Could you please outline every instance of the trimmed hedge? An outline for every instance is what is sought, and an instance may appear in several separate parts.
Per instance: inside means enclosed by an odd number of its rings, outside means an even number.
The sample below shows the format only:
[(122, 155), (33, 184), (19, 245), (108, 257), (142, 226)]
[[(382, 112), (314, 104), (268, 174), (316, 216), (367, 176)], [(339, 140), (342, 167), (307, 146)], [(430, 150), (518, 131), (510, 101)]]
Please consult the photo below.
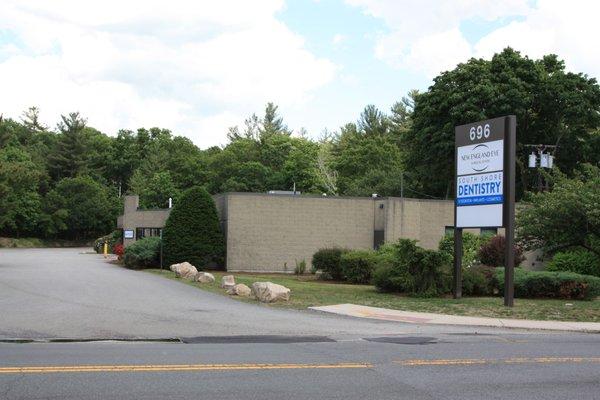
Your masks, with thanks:
[(194, 187), (185, 192), (173, 208), (166, 222), (163, 232), (163, 250), (164, 264), (168, 266), (177, 263), (187, 261), (199, 268), (224, 266), (225, 246), (224, 237), (221, 231), (219, 220), (215, 204), (211, 196), (204, 188)]
[(499, 285), (496, 273), (496, 268), (487, 266), (480, 265), (468, 268), (463, 268), (462, 273), (462, 294), (468, 296), (489, 296), (499, 293)]
[(125, 248), (123, 260), (126, 267), (134, 269), (140, 269), (159, 266), (160, 246), (161, 241), (159, 237), (145, 237), (137, 241)]
[[(600, 278), (588, 275), (582, 275), (570, 272), (534, 271), (527, 271), (516, 267), (514, 280), (515, 292), (515, 297), (526, 298), (551, 298), (585, 300), (591, 300), (600, 295)], [(504, 268), (497, 268), (496, 273), (500, 295), (504, 290)]]
[(546, 270), (553, 271), (567, 271), (587, 275), (592, 275), (600, 278), (600, 257), (590, 251), (584, 250), (573, 250), (575, 251), (562, 252), (556, 253), (553, 258), (549, 263)]
[(322, 271), (321, 279), (332, 280), (342, 280), (344, 276), (341, 266), (341, 258), (344, 253), (348, 252), (348, 250), (334, 247), (335, 248), (324, 248), (317, 251), (312, 258), (312, 263), (313, 269)]
[(341, 255), (340, 266), (344, 277), (348, 282), (358, 284), (366, 284), (370, 283), (377, 260), (377, 255), (374, 251), (362, 250), (355, 250), (353, 251), (346, 252)]
[(380, 256), (378, 265), (374, 272), (373, 281), (378, 290), (389, 292), (394, 291), (420, 296), (434, 296), (447, 292), (449, 288), (448, 276), (444, 271), (444, 266), (448, 266), (448, 259), (446, 255), (440, 252), (424, 249), (416, 245), (416, 240), (401, 239), (392, 245), (382, 246), (379, 252)]

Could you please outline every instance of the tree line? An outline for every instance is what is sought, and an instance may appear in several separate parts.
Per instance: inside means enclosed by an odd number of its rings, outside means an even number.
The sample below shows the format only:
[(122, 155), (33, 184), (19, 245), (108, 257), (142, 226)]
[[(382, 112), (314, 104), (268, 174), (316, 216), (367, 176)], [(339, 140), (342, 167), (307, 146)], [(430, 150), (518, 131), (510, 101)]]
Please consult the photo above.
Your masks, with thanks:
[(517, 114), (518, 197), (530, 189), (534, 172), (526, 167), (527, 144), (558, 144), (556, 166), (568, 176), (575, 174), (584, 163), (600, 165), (600, 88), (595, 80), (581, 73), (566, 72), (564, 63), (553, 54), (534, 61), (509, 48), (489, 60), (472, 59), (436, 77), (428, 90), (422, 93), (411, 91), (386, 112), (368, 104), (355, 122), (348, 122), (334, 132), (323, 132), (318, 139), (311, 139), (305, 131), (294, 132), (287, 127), (275, 104), (269, 103), (261, 115), (252, 114), (241, 127), (229, 128), (226, 146), (200, 149), (188, 139), (161, 128), (122, 130), (110, 136), (88, 125), (86, 119), (77, 112), (62, 116), (54, 129), (39, 122), (39, 110), (32, 106), (18, 120), (6, 118), (0, 120), (0, 235), (79, 239), (90, 238), (110, 232), (122, 207), (120, 195), (130, 193), (139, 194), (141, 208), (166, 207), (169, 196), (176, 201), (185, 189), (194, 186), (203, 186), (211, 193), (232, 191), (259, 192), (296, 189), (304, 193), (357, 196), (380, 195), (453, 199), (454, 126), (507, 114)]

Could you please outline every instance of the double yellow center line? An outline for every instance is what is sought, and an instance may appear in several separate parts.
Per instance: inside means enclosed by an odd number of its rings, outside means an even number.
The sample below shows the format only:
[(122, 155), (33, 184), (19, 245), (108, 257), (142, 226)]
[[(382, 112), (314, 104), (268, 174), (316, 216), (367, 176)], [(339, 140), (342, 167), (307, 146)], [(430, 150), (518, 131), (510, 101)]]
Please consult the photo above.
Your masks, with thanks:
[(418, 359), (398, 360), (393, 363), (406, 366), (434, 366), (467, 365), (501, 364), (523, 364), (532, 363), (536, 364), (567, 363), (600, 363), (600, 357), (522, 357), (520, 358), (492, 359)]
[[(162, 372), (185, 371), (229, 371), (252, 370), (278, 370), (301, 369), (362, 369), (375, 367), (370, 363), (306, 364), (289, 363), (275, 364), (265, 364), (250, 363), (246, 364), (201, 364), (161, 365), (83, 365), (61, 366), (16, 366), (0, 367), (0, 374), (35, 374), (58, 373), (101, 372)], [(423, 366), (443, 366), (464, 365), (462, 366), (493, 364), (525, 364), (529, 363), (538, 364), (567, 363), (600, 363), (600, 357), (525, 357), (521, 358), (491, 359), (418, 359), (396, 360), (392, 362), (397, 365), (414, 367)]]
[(337, 364), (198, 364), (176, 365), (89, 365), (67, 366), (31, 366), (9, 367), (0, 367), (0, 374), (32, 374), (55, 373), (98, 372), (160, 372), (183, 371), (224, 371), (247, 370), (274, 370), (297, 369), (345, 369), (370, 368), (374, 365), (367, 363), (341, 363)]

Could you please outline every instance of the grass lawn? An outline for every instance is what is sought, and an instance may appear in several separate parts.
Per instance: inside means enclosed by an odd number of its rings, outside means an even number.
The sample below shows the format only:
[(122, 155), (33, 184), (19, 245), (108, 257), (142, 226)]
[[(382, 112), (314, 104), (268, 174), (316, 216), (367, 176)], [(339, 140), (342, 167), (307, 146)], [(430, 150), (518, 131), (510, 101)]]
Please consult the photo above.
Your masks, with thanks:
[[(300, 309), (309, 307), (347, 303), (409, 311), (416, 311), (460, 315), (525, 319), (579, 321), (600, 322), (600, 299), (589, 301), (538, 299), (515, 299), (515, 306), (511, 309), (504, 307), (502, 297), (472, 297), (455, 300), (451, 298), (416, 298), (393, 294), (377, 292), (372, 285), (354, 285), (328, 282), (315, 280), (312, 275), (298, 277), (294, 275), (234, 273), (236, 283), (243, 283), (249, 286), (255, 281), (269, 281), (291, 288), (291, 298), (289, 302), (273, 303), (264, 306)], [(226, 295), (225, 290), (219, 287), (220, 281), (225, 272), (213, 272), (217, 281), (212, 284), (201, 284), (176, 278), (174, 273), (169, 270), (150, 269), (146, 271), (184, 282), (209, 291)], [(257, 303), (254, 299), (231, 296), (242, 301)]]

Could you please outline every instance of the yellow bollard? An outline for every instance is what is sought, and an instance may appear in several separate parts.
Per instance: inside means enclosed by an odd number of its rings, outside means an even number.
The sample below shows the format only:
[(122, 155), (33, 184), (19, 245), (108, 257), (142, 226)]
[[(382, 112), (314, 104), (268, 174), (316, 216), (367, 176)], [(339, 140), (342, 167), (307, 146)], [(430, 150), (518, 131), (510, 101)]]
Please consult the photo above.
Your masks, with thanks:
[(103, 249), (104, 258), (107, 258), (108, 254), (108, 243), (106, 242), (104, 242)]

